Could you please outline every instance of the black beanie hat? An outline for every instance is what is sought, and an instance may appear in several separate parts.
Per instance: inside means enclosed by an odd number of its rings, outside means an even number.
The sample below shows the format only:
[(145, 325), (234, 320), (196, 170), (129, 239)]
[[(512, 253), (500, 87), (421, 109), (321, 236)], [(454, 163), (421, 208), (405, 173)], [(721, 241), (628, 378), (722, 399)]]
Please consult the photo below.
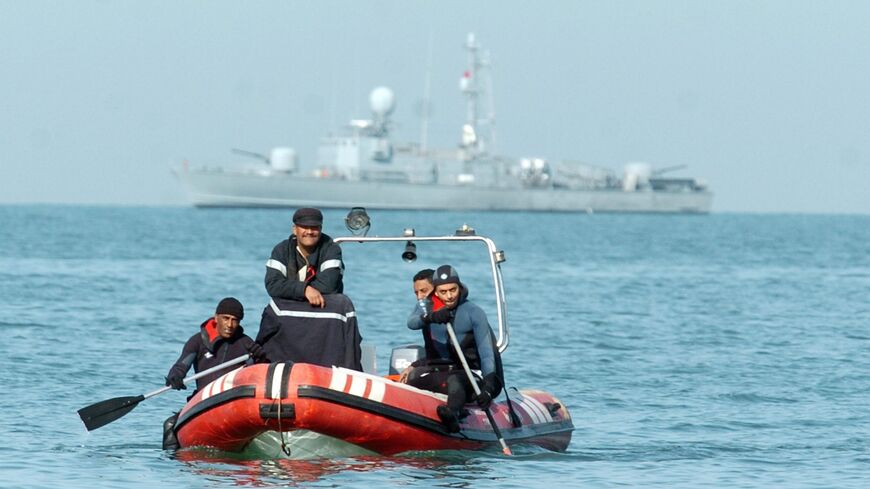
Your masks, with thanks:
[(218, 305), (215, 312), (216, 315), (227, 314), (234, 316), (240, 321), (244, 318), (244, 310), (242, 304), (236, 299), (232, 297), (228, 297), (221, 300)]
[(449, 265), (441, 265), (436, 271), (433, 277), (433, 286), (437, 287), (437, 286), (450, 283), (461, 284), (459, 276), (455, 269)]

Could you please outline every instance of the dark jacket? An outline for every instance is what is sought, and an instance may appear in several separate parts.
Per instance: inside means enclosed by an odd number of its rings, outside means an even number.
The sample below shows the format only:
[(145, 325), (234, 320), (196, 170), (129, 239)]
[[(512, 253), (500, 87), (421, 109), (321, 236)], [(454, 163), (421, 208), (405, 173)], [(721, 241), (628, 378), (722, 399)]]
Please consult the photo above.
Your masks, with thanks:
[(327, 366), (339, 366), (361, 371), (361, 340), (354, 307), (350, 299), (342, 294), (331, 294), (327, 299), (324, 309), (314, 307), (305, 301), (296, 301), (273, 298), (263, 311), (257, 339), (270, 359), (277, 362), (299, 362)]
[[(301, 301), (305, 299), (305, 289), (309, 284), (323, 294), (343, 293), (343, 282), (342, 277), (344, 268), (340, 247), (327, 234), (322, 234), (314, 251), (308, 257), (306, 261), (297, 250), (297, 238), (292, 236), (275, 246), (272, 251), (270, 259), (266, 262), (265, 287), (271, 297)], [(299, 280), (299, 269), (307, 270), (305, 280)]]
[[(248, 348), (254, 341), (244, 333), (243, 328), (239, 326), (232, 337), (226, 340), (218, 336), (215, 319), (211, 318), (201, 323), (200, 332), (190, 337), (185, 344), (179, 358), (171, 368), (168, 376), (176, 373), (184, 377), (192, 365), (196, 373), (228, 361), (239, 357), (248, 353)], [(212, 373), (197, 380), (197, 391), (222, 375), (240, 367), (236, 364)], [(250, 358), (246, 363), (250, 364), (254, 362)]]

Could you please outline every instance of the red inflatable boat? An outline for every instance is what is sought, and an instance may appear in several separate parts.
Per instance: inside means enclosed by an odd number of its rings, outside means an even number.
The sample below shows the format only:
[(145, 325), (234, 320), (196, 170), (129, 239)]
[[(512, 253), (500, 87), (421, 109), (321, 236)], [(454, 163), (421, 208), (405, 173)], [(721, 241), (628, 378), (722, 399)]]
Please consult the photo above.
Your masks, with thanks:
[[(222, 376), (198, 392), (181, 411), (174, 428), (180, 447), (212, 447), (227, 451), (243, 451), (250, 445), (254, 451), (261, 438), (279, 439), (286, 454), (285, 438), (308, 433), (330, 437), (379, 454), (390, 455), (404, 452), (455, 449), (479, 449), (499, 442), (486, 412), (471, 404), (466, 406), (469, 414), (461, 419), (459, 433), (448, 433), (436, 413), (436, 408), (447, 403), (445, 395), (422, 390), (384, 377), (345, 368), (319, 366), (302, 362), (261, 364), (238, 369)], [(508, 389), (509, 401), (503, 396), (489, 408), (506, 444), (532, 444), (556, 451), (566, 451), (573, 429), (572, 419), (565, 406), (551, 394), (542, 391)], [(489, 238), (476, 235), (473, 229), (463, 226), (451, 236), (416, 236), (413, 229), (406, 229), (401, 236), (385, 237), (358, 236), (360, 228), (368, 229), (369, 218), (359, 219), (360, 208), (353, 208), (346, 221), (354, 236), (336, 238), (334, 242), (348, 245), (376, 242), (405, 247), (402, 259), (408, 261), (416, 258), (416, 244), (481, 243), (486, 248), (494, 295), (498, 350), (503, 353), (508, 346), (509, 334), (501, 267), (506, 257)], [(396, 375), (414, 359), (410, 358), (402, 363), (391, 360), (391, 374)], [(277, 311), (278, 316), (297, 317), (305, 313)], [(346, 335), (334, 335), (329, 341), (345, 341)], [(381, 269), (371, 264), (359, 273)]]
[[(305, 430), (336, 438), (380, 454), (389, 455), (403, 452), (454, 449), (479, 449), (498, 442), (485, 413), (474, 405), (468, 405), (469, 415), (460, 422), (461, 431), (453, 434), (446, 432), (436, 413), (436, 407), (446, 402), (446, 396), (422, 390), (382, 377), (347, 369), (303, 364), (271, 363), (241, 368), (224, 375), (196, 394), (181, 411), (175, 428), (180, 447), (212, 447), (227, 451), (242, 451), (259, 435), (267, 431), (286, 432)], [(510, 389), (510, 400), (518, 425), (513, 422), (506, 401), (494, 402), (491, 407), (494, 418), (508, 444), (524, 443), (537, 445), (555, 451), (565, 451), (570, 441), (573, 425), (567, 409), (552, 395), (539, 391)]]

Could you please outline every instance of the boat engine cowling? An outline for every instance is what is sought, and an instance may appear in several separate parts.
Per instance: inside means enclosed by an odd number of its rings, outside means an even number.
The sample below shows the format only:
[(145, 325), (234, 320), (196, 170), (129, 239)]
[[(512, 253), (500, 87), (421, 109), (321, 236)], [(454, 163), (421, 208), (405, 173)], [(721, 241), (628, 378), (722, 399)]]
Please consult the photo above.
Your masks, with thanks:
[(399, 374), (412, 364), (415, 361), (425, 357), (425, 350), (422, 346), (410, 344), (392, 348), (389, 371), (390, 376)]

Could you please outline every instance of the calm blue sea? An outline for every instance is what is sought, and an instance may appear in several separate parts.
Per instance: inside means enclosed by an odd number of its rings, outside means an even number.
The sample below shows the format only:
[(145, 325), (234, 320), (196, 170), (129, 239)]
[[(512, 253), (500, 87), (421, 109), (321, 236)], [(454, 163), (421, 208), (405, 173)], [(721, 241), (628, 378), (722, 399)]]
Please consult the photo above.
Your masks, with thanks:
[[(223, 296), (234, 295), (246, 305), (245, 329), (253, 336), (267, 298), (263, 286), (264, 264), (273, 245), (289, 234), (290, 210), (200, 210), (189, 208), (5, 206), (0, 207), (0, 433), (0, 488), (372, 487), (779, 487), (866, 488), (870, 480), (870, 216), (742, 215), (674, 216), (496, 213), (372, 212), (373, 235), (399, 235), (405, 227), (422, 234), (450, 234), (463, 223), (494, 239), (508, 257), (503, 267), (512, 340), (504, 358), (508, 384), (553, 391), (571, 411), (577, 429), (566, 454), (519, 447), (510, 459), (497, 452), (426, 454), (389, 458), (367, 457), (332, 460), (245, 460), (217, 454), (180, 458), (160, 450), (161, 421), (185, 402), (183, 393), (171, 392), (148, 400), (116, 422), (88, 434), (75, 410), (110, 397), (141, 394), (158, 388), (185, 341)], [(419, 244), (417, 263), (403, 263), (399, 242), (388, 246), (346, 244), (346, 292), (355, 301), (364, 340), (377, 346), (379, 369), (384, 372), (391, 347), (420, 340), (403, 323), (413, 304), (410, 277), (420, 268), (452, 263), (471, 288), (471, 297), (493, 314), (481, 249), (437, 249)], [(344, 236), (343, 212), (328, 211), (324, 231)]]

